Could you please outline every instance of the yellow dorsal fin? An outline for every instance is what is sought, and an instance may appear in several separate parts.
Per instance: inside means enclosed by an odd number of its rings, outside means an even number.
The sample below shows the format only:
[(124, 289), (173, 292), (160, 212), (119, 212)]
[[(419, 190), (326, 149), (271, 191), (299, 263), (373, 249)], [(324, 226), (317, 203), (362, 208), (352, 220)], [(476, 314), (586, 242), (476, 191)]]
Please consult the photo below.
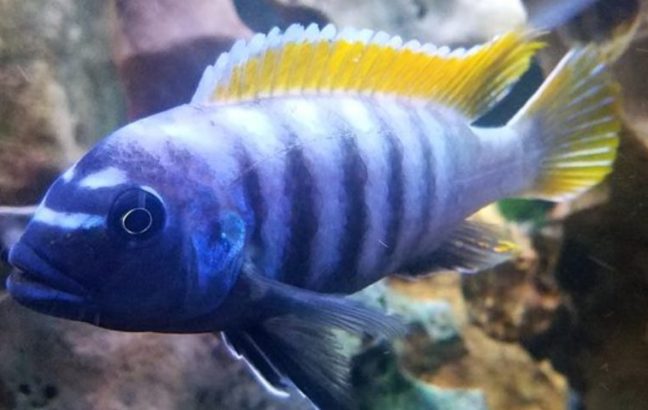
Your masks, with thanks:
[(366, 30), (345, 29), (338, 33), (332, 24), (320, 29), (314, 24), (305, 29), (299, 25), (292, 25), (282, 34), (275, 28), (267, 35), (257, 34), (248, 42), (238, 41), (229, 52), (222, 54), (214, 65), (206, 69), (192, 102), (198, 104), (244, 101), (267, 97), (300, 94), (322, 94), (344, 92), (365, 95), (379, 94), (392, 95), (417, 101), (438, 103), (456, 109), (471, 118), (477, 117), (493, 106), (528, 67), (532, 56), (543, 44), (533, 40), (533, 35), (527, 32), (511, 31), (485, 44), (468, 49), (451, 50), (413, 41), (404, 44), (399, 37), (391, 37), (385, 33)]

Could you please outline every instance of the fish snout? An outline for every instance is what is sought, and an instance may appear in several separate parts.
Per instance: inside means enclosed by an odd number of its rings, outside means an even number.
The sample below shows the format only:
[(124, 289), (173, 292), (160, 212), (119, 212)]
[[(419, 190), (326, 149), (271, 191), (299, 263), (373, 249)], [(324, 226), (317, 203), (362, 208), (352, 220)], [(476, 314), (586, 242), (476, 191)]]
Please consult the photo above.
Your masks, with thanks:
[[(19, 296), (26, 292), (27, 296), (38, 293), (41, 296), (47, 293), (55, 293), (60, 296), (65, 295), (72, 296), (76, 298), (85, 299), (88, 297), (88, 291), (80, 284), (55, 267), (24, 241), (20, 240), (11, 247), (8, 253), (8, 263), (15, 268), (9, 277), (7, 283), (7, 289), (13, 295)], [(35, 292), (37, 288), (39, 292)]]

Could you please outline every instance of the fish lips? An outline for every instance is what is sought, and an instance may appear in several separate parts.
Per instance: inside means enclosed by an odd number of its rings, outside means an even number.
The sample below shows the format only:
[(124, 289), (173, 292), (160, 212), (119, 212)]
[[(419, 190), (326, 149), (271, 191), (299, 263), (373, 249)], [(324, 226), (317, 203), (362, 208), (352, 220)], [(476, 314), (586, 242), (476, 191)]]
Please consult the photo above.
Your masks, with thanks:
[(30, 308), (43, 313), (78, 320), (83, 320), (79, 315), (79, 309), (89, 307), (89, 295), (84, 287), (52, 266), (28, 245), (20, 241), (11, 248), (9, 255), (9, 263), (15, 268), (8, 278), (6, 284), (9, 294), (20, 303)]

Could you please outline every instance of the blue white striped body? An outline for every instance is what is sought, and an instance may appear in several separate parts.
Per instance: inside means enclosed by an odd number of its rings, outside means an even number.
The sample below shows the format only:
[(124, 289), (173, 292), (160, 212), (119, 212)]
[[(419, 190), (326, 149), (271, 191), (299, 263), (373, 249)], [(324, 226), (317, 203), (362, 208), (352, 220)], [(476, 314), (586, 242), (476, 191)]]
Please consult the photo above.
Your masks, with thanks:
[[(131, 125), (107, 140), (106, 144), (125, 151), (137, 146), (159, 160), (160, 169), (186, 171), (186, 164), (177, 162), (174, 152), (184, 152), (188, 161), (210, 173), (196, 173), (202, 185), (212, 186), (221, 203), (235, 201), (248, 216), (247, 220), (251, 227), (246, 250), (250, 259), (268, 277), (309, 289), (333, 292), (355, 291), (430, 254), (456, 224), (481, 206), (510, 192), (517, 192), (526, 177), (522, 172), (511, 172), (509, 159), (521, 151), (521, 141), (513, 135), (479, 137), (480, 132), (470, 128), (462, 116), (451, 111), (390, 98), (336, 97), (288, 97), (206, 108), (184, 106)], [(136, 181), (138, 176), (115, 156), (115, 164)], [(192, 176), (188, 173), (182, 189), (191, 191)]]
[[(252, 116), (265, 117), (257, 134), (246, 134), (228, 108), (222, 107), (212, 118), (248, 147), (256, 167), (261, 186), (285, 185), (265, 190), (264, 199), (277, 205), (256, 218), (257, 228), (261, 233), (261, 242), (252, 245), (260, 250), (258, 264), (267, 275), (312, 289), (336, 292), (357, 290), (430, 254), (450, 230), (478, 208), (504, 194), (520, 190), (524, 175), (511, 173), (505, 152), (521, 150), (521, 142), (512, 135), (505, 143), (501, 139), (481, 138), (465, 125), (465, 119), (451, 112), (422, 107), (395, 100), (346, 97), (307, 99), (295, 97), (272, 100), (230, 108)], [(279, 148), (272, 159), (252, 148), (273, 138)], [(282, 268), (295, 246), (299, 247), (298, 263)], [(290, 161), (298, 161), (306, 172), (291, 175)], [(300, 186), (296, 191), (286, 195), (286, 184)], [(293, 213), (296, 204), (300, 216)]]

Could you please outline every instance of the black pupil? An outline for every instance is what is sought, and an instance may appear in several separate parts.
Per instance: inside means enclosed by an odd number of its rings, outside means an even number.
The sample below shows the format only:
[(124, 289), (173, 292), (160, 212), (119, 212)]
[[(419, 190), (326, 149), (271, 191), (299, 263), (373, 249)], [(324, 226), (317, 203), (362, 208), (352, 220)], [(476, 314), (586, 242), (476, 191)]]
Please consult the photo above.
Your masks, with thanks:
[(131, 234), (135, 235), (142, 234), (146, 232), (151, 228), (153, 221), (151, 213), (147, 210), (143, 208), (136, 208), (129, 211), (123, 216), (122, 221), (123, 226), (126, 231)]
[(129, 240), (134, 239), (138, 241), (145, 240), (152, 237), (158, 232), (162, 230), (165, 224), (165, 208), (161, 199), (154, 193), (144, 189), (136, 188), (132, 188), (121, 193), (116, 199), (111, 210), (110, 219), (110, 223), (114, 232)]

